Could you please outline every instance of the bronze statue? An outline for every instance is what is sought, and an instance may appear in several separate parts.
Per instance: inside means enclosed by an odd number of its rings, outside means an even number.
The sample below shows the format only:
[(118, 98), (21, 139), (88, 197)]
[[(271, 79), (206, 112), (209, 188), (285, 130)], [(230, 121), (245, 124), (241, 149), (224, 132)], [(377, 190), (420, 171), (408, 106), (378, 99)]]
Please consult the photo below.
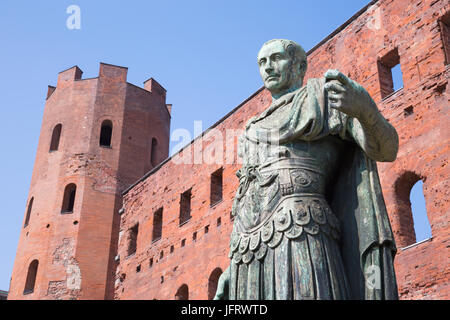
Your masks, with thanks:
[(311, 79), (303, 87), (303, 80), (307, 66), (306, 54), (300, 45), (290, 40), (276, 39), (264, 43), (258, 55), (258, 65), (265, 86), (272, 94), (272, 105), (258, 116), (249, 120), (244, 133), (239, 140), (239, 154), (243, 160), (242, 168), (236, 173), (240, 181), (231, 212), (235, 218), (230, 244), (230, 265), (220, 278), (215, 299), (397, 299), (398, 295), (393, 262), (396, 249), (382, 194), (375, 161), (395, 161), (398, 149), (398, 137), (396, 131), (383, 117), (372, 99), (364, 88), (337, 70), (328, 70), (322, 79)]

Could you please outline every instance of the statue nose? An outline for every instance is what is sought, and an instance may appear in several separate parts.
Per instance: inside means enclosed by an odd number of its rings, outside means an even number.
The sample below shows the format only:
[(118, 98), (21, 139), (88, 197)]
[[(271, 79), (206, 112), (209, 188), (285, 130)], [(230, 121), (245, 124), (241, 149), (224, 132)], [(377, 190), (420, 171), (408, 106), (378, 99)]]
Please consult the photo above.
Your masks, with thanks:
[(268, 61), (265, 67), (266, 74), (267, 73), (271, 73), (269, 72), (273, 71), (273, 66), (271, 61)]

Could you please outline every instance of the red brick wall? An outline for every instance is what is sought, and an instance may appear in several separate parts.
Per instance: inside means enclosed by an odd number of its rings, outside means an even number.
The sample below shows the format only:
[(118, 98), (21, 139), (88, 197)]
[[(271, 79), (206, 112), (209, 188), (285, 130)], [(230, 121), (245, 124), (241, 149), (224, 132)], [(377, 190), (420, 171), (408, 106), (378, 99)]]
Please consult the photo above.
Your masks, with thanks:
[[(59, 74), (56, 89), (49, 90), (49, 95), (46, 103), (30, 189), (28, 198), (35, 197), (29, 223), (21, 232), (12, 276), (9, 299), (98, 299), (111, 298), (113, 294), (114, 272), (116, 266), (114, 262), (119, 224), (118, 213), (122, 203), (121, 192), (149, 169), (151, 137), (157, 137), (161, 144), (157, 157), (161, 162), (168, 154), (170, 115), (160, 94), (149, 92), (125, 82), (128, 69), (101, 63), (98, 77), (93, 79), (81, 79), (81, 69), (74, 67)], [(65, 185), (75, 183), (77, 187), (73, 214), (61, 214), (61, 206)], [(23, 295), (28, 266), (35, 258), (39, 261), (34, 293)], [(99, 141), (101, 124), (106, 118), (113, 123), (111, 148), (99, 147)], [(53, 129), (57, 123), (63, 124), (58, 151), (48, 152)], [(146, 119), (139, 122), (135, 119)]]
[[(400, 139), (398, 159), (392, 163), (380, 163), (379, 168), (384, 196), (398, 247), (402, 248), (414, 242), (415, 237), (410, 233), (411, 214), (402, 194), (409, 196), (409, 186), (404, 185), (405, 172), (423, 180), (428, 217), (432, 228), (432, 239), (398, 252), (395, 264), (400, 295), (404, 299), (449, 299), (448, 211), (449, 179), (448, 157), (449, 149), (449, 93), (448, 82), (450, 67), (446, 66), (438, 19), (450, 10), (445, 1), (427, 0), (381, 0), (374, 3), (342, 29), (309, 52), (307, 78), (322, 76), (327, 69), (338, 69), (360, 83), (370, 92), (383, 114), (397, 129)], [(130, 189), (124, 196), (124, 213), (121, 218), (118, 252), (120, 259), (116, 274), (115, 295), (116, 299), (174, 299), (177, 289), (185, 283), (189, 288), (189, 299), (207, 299), (208, 279), (212, 271), (219, 266), (223, 270), (228, 264), (228, 245), (232, 222), (229, 215), (232, 202), (238, 183), (235, 173), (240, 166), (236, 164), (176, 164), (178, 157), (187, 153), (185, 149)], [(398, 49), (405, 87), (382, 100), (378, 62), (394, 49)], [(270, 103), (270, 97), (266, 91), (258, 91), (214, 128), (222, 133), (231, 128), (242, 129), (247, 119), (265, 109)], [(213, 207), (209, 205), (210, 175), (223, 165), (223, 201)], [(180, 194), (192, 187), (192, 219), (181, 227), (178, 222)], [(163, 206), (162, 239), (152, 244), (153, 213)], [(138, 222), (139, 230), (136, 253), (127, 257), (127, 231)], [(215, 135), (213, 130), (204, 133), (204, 140), (196, 139), (191, 146), (195, 150), (203, 150), (203, 154), (211, 153), (214, 144), (205, 140)], [(222, 223), (218, 228), (215, 223), (220, 216)], [(197, 231), (197, 239), (193, 242), (192, 235)], [(208, 224), (209, 232), (205, 235), (204, 228)], [(186, 239), (186, 245), (181, 247), (182, 239)], [(174, 246), (174, 252), (170, 253), (170, 246)], [(160, 259), (161, 250), (165, 255)], [(148, 264), (153, 258), (153, 266)]]

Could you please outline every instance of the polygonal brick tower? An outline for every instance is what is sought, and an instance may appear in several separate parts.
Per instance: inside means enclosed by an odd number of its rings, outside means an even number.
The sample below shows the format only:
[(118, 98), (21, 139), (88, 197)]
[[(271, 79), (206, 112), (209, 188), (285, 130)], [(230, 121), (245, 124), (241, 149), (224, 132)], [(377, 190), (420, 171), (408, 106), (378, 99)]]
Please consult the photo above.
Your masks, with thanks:
[(9, 299), (111, 299), (113, 295), (116, 250), (120, 217), (118, 211), (122, 206), (122, 191), (158, 164), (168, 157), (170, 121), (170, 105), (166, 105), (166, 90), (153, 79), (144, 82), (144, 89), (127, 83), (127, 68), (100, 63), (99, 77), (81, 80), (82, 71), (76, 66), (58, 74), (57, 88), (49, 86), (23, 226), (20, 237), (10, 287)]

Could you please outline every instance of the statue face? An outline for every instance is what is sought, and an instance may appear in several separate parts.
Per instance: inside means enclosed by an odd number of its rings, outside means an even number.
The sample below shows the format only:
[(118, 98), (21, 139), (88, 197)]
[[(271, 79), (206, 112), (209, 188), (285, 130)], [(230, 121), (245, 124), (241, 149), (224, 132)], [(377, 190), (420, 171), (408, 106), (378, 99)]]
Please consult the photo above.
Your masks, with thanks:
[(273, 95), (281, 94), (287, 91), (292, 87), (296, 85), (299, 79), (299, 75), (295, 73), (292, 59), (285, 50), (281, 42), (275, 41), (263, 46), (258, 54), (258, 60), (259, 70), (265, 86)]

